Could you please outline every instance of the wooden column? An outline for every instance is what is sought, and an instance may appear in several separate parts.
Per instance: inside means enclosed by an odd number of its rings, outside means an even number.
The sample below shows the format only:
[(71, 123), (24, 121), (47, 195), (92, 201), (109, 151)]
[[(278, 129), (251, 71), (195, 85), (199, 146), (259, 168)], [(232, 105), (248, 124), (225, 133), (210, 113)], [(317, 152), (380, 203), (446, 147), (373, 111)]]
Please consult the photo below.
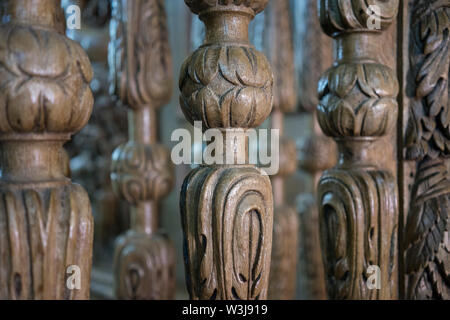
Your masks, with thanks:
[(270, 1), (265, 11), (264, 46), (274, 74), (274, 107), (271, 118), (271, 128), (279, 130), (280, 134), (280, 160), (278, 173), (272, 178), (274, 201), (274, 209), (272, 259), (269, 286), (269, 299), (294, 299), (295, 290), (298, 255), (298, 216), (295, 209), (285, 203), (284, 188), (284, 178), (295, 173), (297, 164), (295, 143), (292, 139), (283, 136), (284, 118), (283, 113), (293, 111), (297, 102), (293, 47), (289, 6), (289, 0)]
[(70, 139), (71, 135), (85, 126), (92, 111), (93, 99), (89, 84), (92, 77), (92, 70), (87, 56), (79, 45), (65, 37), (65, 19), (58, 0), (10, 0), (3, 3), (5, 11), (1, 21), (9, 21), (0, 26), (0, 252), (0, 299), (88, 299), (91, 267), (93, 234), (93, 222), (88, 195), (81, 186), (74, 184), (65, 176), (67, 159), (62, 145)]
[(171, 241), (158, 227), (158, 201), (170, 192), (173, 184), (173, 170), (169, 152), (165, 147), (157, 142), (157, 120), (156, 109), (166, 103), (170, 98), (172, 90), (172, 70), (164, 4), (164, 0), (114, 0), (113, 5), (113, 16), (111, 24), (110, 63), (112, 78), (111, 90), (129, 107), (129, 141), (115, 150), (113, 156), (111, 178), (114, 190), (130, 204), (131, 228), (128, 232), (117, 239), (115, 257), (115, 291), (118, 299), (173, 299), (175, 291), (174, 250)]
[(307, 4), (295, 4), (299, 6), (296, 12), (297, 25), (301, 27), (301, 30), (297, 30), (298, 52), (301, 58), (299, 62), (299, 81), (298, 92), (300, 113), (312, 115), (310, 135), (301, 138), (299, 142), (299, 167), (311, 175), (312, 187), (309, 193), (300, 194), (297, 198), (297, 207), (300, 218), (300, 268), (301, 274), (304, 278), (304, 285), (299, 289), (303, 290), (302, 296), (308, 299), (326, 299), (325, 280), (319, 234), (319, 213), (316, 198), (317, 185), (323, 171), (332, 167), (336, 164), (337, 153), (336, 145), (332, 139), (323, 135), (316, 117), (316, 108), (318, 104), (317, 89), (318, 81), (323, 73), (332, 65), (333, 59), (332, 40), (322, 32), (318, 18), (318, 8), (316, 0), (306, 0)]
[[(381, 152), (374, 153), (377, 140), (388, 133), (397, 119), (397, 104), (398, 84), (395, 72), (380, 62), (384, 44), (380, 40), (380, 34), (396, 19), (399, 1), (373, 1), (378, 15), (362, 0), (320, 0), (320, 20), (324, 31), (336, 40), (335, 66), (328, 70), (319, 82), (319, 104), (317, 110), (318, 121), (325, 134), (334, 138), (338, 145), (339, 160), (337, 166), (323, 174), (319, 182), (318, 193), (321, 239), (326, 276), (328, 297), (334, 299), (395, 299), (397, 295), (397, 251), (397, 228), (398, 210), (397, 187), (392, 173), (376, 166), (376, 159), (383, 156)], [(369, 266), (379, 267), (378, 289), (371, 289), (367, 284), (371, 275)]]
[[(211, 165), (202, 165), (188, 175), (182, 188), (180, 203), (185, 242), (185, 262), (188, 291), (192, 299), (263, 299), (267, 297), (272, 239), (272, 222), (273, 216), (272, 190), (269, 177), (248, 162), (248, 141), (245, 137), (246, 129), (256, 127), (262, 123), (271, 112), (273, 79), (269, 64), (263, 54), (250, 45), (248, 38), (248, 26), (253, 17), (264, 9), (268, 0), (232, 1), (185, 0), (186, 4), (206, 25), (205, 43), (184, 62), (180, 73), (181, 107), (189, 122), (201, 121), (203, 129), (216, 128), (222, 133), (217, 139), (222, 139), (223, 149), (215, 150), (221, 155), (233, 158), (234, 162), (221, 164), (217, 160)], [(245, 164), (237, 164), (236, 158), (245, 158)], [(215, 141), (217, 147), (221, 144)]]
[(405, 288), (404, 299), (450, 299), (450, 246), (449, 233), (450, 189), (449, 163), (450, 147), (449, 85), (448, 80), (450, 62), (449, 43), (450, 21), (450, 10), (449, 1), (432, 1), (416, 0), (410, 2), (409, 20), (403, 20), (404, 28), (411, 33), (406, 35), (405, 40), (410, 57), (405, 57), (403, 70), (404, 78), (405, 96), (401, 101), (406, 102), (405, 109), (408, 110), (406, 131), (404, 143), (406, 160), (412, 162), (410, 175), (404, 177), (404, 181), (411, 179), (404, 201), (407, 214), (403, 240)]

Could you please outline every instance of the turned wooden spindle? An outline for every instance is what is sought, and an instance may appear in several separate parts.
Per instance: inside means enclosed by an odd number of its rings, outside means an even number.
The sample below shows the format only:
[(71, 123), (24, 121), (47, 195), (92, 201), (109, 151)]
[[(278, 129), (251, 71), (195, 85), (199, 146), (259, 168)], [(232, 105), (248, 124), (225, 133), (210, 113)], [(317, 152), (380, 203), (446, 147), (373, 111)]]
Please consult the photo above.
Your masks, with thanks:
[(299, 63), (299, 85), (298, 89), (299, 109), (304, 115), (308, 113), (312, 115), (310, 134), (301, 138), (298, 145), (299, 151), (299, 167), (311, 176), (311, 186), (308, 193), (302, 193), (297, 198), (297, 208), (300, 218), (300, 230), (299, 234), (300, 252), (300, 275), (303, 285), (296, 291), (301, 291), (301, 296), (308, 299), (326, 299), (325, 280), (319, 234), (319, 215), (316, 197), (316, 186), (323, 171), (332, 167), (336, 164), (336, 146), (332, 139), (324, 136), (318, 124), (315, 111), (318, 104), (317, 91), (317, 83), (321, 76), (333, 63), (331, 39), (322, 32), (318, 18), (317, 0), (306, 0), (307, 4), (298, 3), (295, 17), (298, 28), (296, 39), (298, 43), (298, 53), (302, 59)]
[(116, 149), (113, 154), (111, 178), (114, 190), (130, 204), (131, 228), (128, 232), (117, 239), (115, 257), (115, 292), (118, 299), (173, 299), (175, 292), (175, 274), (174, 249), (170, 240), (158, 227), (158, 201), (169, 193), (173, 184), (173, 170), (169, 152), (165, 147), (157, 142), (157, 128), (156, 109), (169, 101), (172, 90), (172, 69), (165, 10), (163, 0), (114, 0), (113, 5), (113, 17), (111, 22), (110, 65), (112, 76), (111, 89), (129, 109), (129, 141)]
[(231, 163), (203, 165), (191, 172), (186, 178), (181, 192), (180, 203), (184, 238), (186, 277), (189, 294), (192, 299), (265, 299), (267, 295), (271, 256), (273, 207), (270, 179), (248, 161), (248, 141), (245, 137), (247, 128), (258, 127), (269, 115), (272, 108), (273, 76), (267, 59), (248, 42), (248, 26), (253, 17), (264, 9), (268, 0), (229, 1), (186, 0), (186, 4), (206, 25), (205, 42), (183, 64), (180, 75), (180, 105), (189, 122), (201, 121), (203, 130), (214, 128), (220, 129), (223, 149), (215, 150), (225, 158), (241, 158), (245, 160), (244, 164)]
[(377, 13), (363, 0), (320, 0), (319, 8), (321, 25), (325, 32), (335, 39), (335, 65), (325, 73), (319, 83), (319, 104), (317, 108), (318, 121), (325, 134), (334, 138), (337, 142), (339, 159), (337, 166), (322, 175), (318, 188), (320, 229), (328, 297), (332, 299), (395, 299), (397, 295), (398, 256), (397, 243), (398, 204), (396, 182), (391, 172), (378, 167), (375, 163), (383, 154), (373, 152), (378, 139), (391, 132), (390, 128), (396, 123), (398, 106), (396, 99), (399, 89), (396, 75), (393, 70), (380, 62), (383, 51), (382, 32), (396, 19), (399, 1), (372, 1)]
[(0, 154), (0, 299), (88, 299), (91, 267), (93, 234), (93, 222), (88, 195), (81, 186), (74, 184), (65, 176), (67, 160), (63, 145), (76, 132), (85, 126), (92, 112), (93, 99), (89, 84), (92, 77), (92, 70), (88, 57), (77, 43), (65, 37), (65, 21), (60, 1), (54, 0), (10, 0), (2, 3), (5, 10), (1, 18), (4, 23), (0, 27)]
[(295, 290), (298, 255), (298, 216), (295, 209), (285, 203), (284, 187), (285, 177), (292, 175), (296, 169), (296, 149), (295, 142), (287, 137), (283, 137), (284, 119), (283, 113), (293, 111), (297, 101), (294, 61), (294, 57), (289, 6), (289, 0), (270, 1), (265, 11), (264, 44), (266, 53), (274, 74), (274, 96), (273, 109), (271, 117), (271, 128), (279, 130), (280, 136), (279, 157), (279, 172), (271, 178), (273, 187), (274, 207), (272, 257), (268, 297), (272, 299), (281, 299), (288, 300), (294, 298)]
[(450, 63), (449, 39), (450, 25), (450, 10), (449, 1), (434, 1), (414, 0), (410, 5), (410, 21), (404, 20), (405, 28), (409, 33), (409, 56), (406, 60), (404, 73), (412, 92), (407, 105), (409, 115), (405, 135), (406, 160), (412, 163), (411, 180), (409, 194), (404, 199), (407, 214), (402, 246), (404, 251), (404, 278), (406, 286), (403, 299), (450, 299), (450, 241), (449, 237), (450, 187), (449, 161), (450, 149), (449, 102), (448, 98), (449, 86), (448, 78)]

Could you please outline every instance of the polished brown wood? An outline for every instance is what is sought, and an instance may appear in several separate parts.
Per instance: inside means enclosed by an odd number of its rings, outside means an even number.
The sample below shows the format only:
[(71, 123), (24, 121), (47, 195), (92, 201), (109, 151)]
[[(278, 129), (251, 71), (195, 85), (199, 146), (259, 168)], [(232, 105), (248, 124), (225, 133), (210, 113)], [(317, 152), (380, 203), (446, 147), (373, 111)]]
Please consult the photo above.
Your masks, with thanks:
[[(93, 98), (89, 85), (92, 75), (90, 62), (80, 45), (65, 37), (65, 19), (58, 0), (11, 0), (1, 2), (5, 9), (0, 30), (0, 157), (0, 299), (88, 299), (91, 267), (93, 232), (93, 222), (88, 195), (80, 185), (72, 184), (67, 175), (67, 156), (62, 146), (76, 132), (85, 126), (92, 112)], [(71, 276), (79, 277), (79, 284), (76, 278), (72, 283)]]
[[(319, 104), (317, 108), (318, 121), (325, 134), (334, 138), (338, 145), (339, 160), (337, 166), (323, 174), (320, 180), (318, 190), (320, 229), (328, 297), (334, 299), (395, 299), (398, 295), (398, 260), (397, 239), (398, 207), (397, 186), (392, 172), (377, 165), (383, 154), (375, 151), (377, 142), (388, 133), (396, 122), (398, 105), (396, 100), (399, 88), (395, 71), (382, 63), (383, 45), (381, 34), (397, 17), (399, 1), (374, 1), (379, 13), (378, 20), (380, 26), (373, 26), (373, 10), (368, 7), (367, 1), (357, 0), (321, 0), (319, 8), (321, 25), (326, 33), (335, 39), (335, 65), (325, 73), (319, 83)], [(379, 266), (378, 291), (368, 287), (370, 265)]]
[(160, 0), (114, 0), (113, 5), (113, 17), (111, 23), (110, 66), (113, 76), (111, 89), (129, 109), (129, 141), (116, 149), (113, 154), (111, 178), (114, 190), (130, 204), (131, 228), (128, 232), (117, 239), (115, 257), (115, 292), (118, 299), (172, 299), (175, 293), (174, 249), (170, 240), (158, 227), (158, 201), (170, 192), (174, 181), (172, 164), (168, 150), (157, 141), (157, 119), (156, 109), (166, 103), (170, 98), (172, 90), (172, 69), (164, 2)]
[(272, 254), (271, 269), (269, 281), (269, 299), (293, 299), (295, 294), (296, 272), (298, 257), (298, 215), (295, 208), (286, 204), (284, 191), (285, 177), (292, 175), (296, 170), (297, 162), (295, 141), (283, 135), (284, 119), (283, 113), (293, 111), (297, 104), (296, 81), (294, 63), (294, 55), (289, 7), (289, 0), (270, 1), (265, 11), (264, 44), (266, 53), (274, 74), (274, 100), (271, 121), (271, 128), (279, 130), (280, 136), (280, 168), (277, 174), (271, 177), (273, 187), (274, 203), (274, 210)]
[(448, 79), (450, 62), (449, 43), (450, 19), (450, 1), (432, 1), (414, 0), (406, 7), (403, 21), (405, 33), (404, 42), (409, 54), (405, 59), (403, 72), (405, 76), (404, 82), (405, 92), (402, 102), (407, 113), (405, 117), (406, 129), (404, 138), (405, 158), (411, 168), (410, 175), (403, 176), (403, 181), (408, 188), (404, 194), (406, 221), (403, 238), (404, 268), (404, 278), (405, 282), (404, 299), (450, 299), (450, 247), (449, 238), (450, 180), (448, 168), (449, 162), (448, 158), (450, 150), (449, 102), (448, 98), (449, 86)]
[[(267, 295), (271, 256), (273, 211), (272, 189), (269, 177), (261, 173), (259, 169), (245, 161), (245, 164), (222, 164), (202, 165), (188, 175), (182, 188), (180, 203), (185, 243), (185, 262), (188, 291), (192, 299), (265, 299)], [(245, 129), (259, 126), (271, 113), (273, 98), (273, 78), (269, 63), (263, 54), (250, 45), (248, 38), (248, 26), (253, 17), (264, 9), (268, 0), (230, 1), (185, 0), (186, 4), (206, 24), (205, 43), (185, 60), (180, 73), (180, 104), (188, 122), (201, 121), (203, 129), (218, 128), (222, 133), (223, 155), (232, 154), (234, 159), (242, 157), (248, 160), (248, 143), (245, 137)]]

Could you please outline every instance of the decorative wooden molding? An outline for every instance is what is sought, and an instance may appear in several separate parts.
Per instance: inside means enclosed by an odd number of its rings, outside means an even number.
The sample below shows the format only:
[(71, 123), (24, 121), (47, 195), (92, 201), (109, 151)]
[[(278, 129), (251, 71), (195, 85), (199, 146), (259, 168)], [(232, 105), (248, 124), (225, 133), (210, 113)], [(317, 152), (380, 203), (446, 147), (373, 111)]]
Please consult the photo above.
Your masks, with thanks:
[[(88, 57), (79, 45), (64, 36), (66, 22), (58, 0), (10, 0), (2, 3), (5, 7), (3, 21), (9, 21), (0, 26), (0, 178), (0, 299), (88, 299), (91, 267), (93, 232), (93, 223), (89, 198), (81, 186), (74, 184), (65, 176), (67, 161), (63, 146), (73, 133), (84, 127), (91, 114), (93, 99), (89, 84), (92, 77), (92, 70)], [(72, 266), (80, 267), (80, 289), (69, 289), (68, 282)]]
[(114, 0), (111, 27), (111, 39), (109, 56), (112, 79), (111, 91), (117, 94), (121, 101), (129, 107), (129, 141), (115, 150), (113, 156), (111, 179), (115, 191), (131, 205), (131, 230), (117, 239), (115, 258), (115, 291), (118, 299), (173, 299), (175, 291), (174, 248), (167, 236), (158, 229), (158, 200), (169, 193), (173, 184), (173, 170), (168, 150), (162, 145), (157, 143), (157, 130), (156, 109), (169, 101), (172, 90), (172, 76), (171, 55), (168, 40), (167, 25), (163, 0)]
[(297, 164), (295, 142), (287, 137), (282, 136), (284, 124), (283, 112), (292, 112), (296, 105), (296, 88), (293, 47), (289, 8), (289, 0), (270, 1), (265, 11), (264, 44), (266, 53), (274, 74), (274, 99), (271, 123), (271, 128), (280, 130), (280, 169), (277, 175), (272, 177), (274, 200), (274, 218), (271, 271), (269, 281), (269, 299), (281, 299), (286, 300), (293, 299), (295, 294), (296, 272), (298, 257), (298, 216), (295, 208), (286, 205), (284, 191), (284, 178), (295, 173)]
[(332, 40), (322, 32), (318, 18), (318, 8), (316, 0), (308, 0), (304, 2), (296, 3), (295, 18), (300, 21), (296, 23), (298, 27), (296, 40), (301, 61), (298, 61), (299, 67), (299, 88), (298, 92), (299, 104), (299, 110), (312, 114), (312, 129), (310, 135), (301, 138), (299, 142), (299, 167), (310, 174), (312, 182), (311, 192), (300, 194), (297, 198), (297, 208), (300, 218), (300, 274), (304, 279), (301, 286), (302, 296), (308, 299), (326, 299), (325, 280), (319, 234), (319, 212), (316, 199), (316, 186), (323, 171), (332, 167), (336, 164), (336, 145), (333, 140), (323, 135), (318, 124), (315, 110), (319, 102), (317, 95), (317, 84), (321, 76), (332, 64)]
[[(334, 38), (336, 43), (336, 65), (328, 70), (319, 82), (319, 104), (317, 110), (318, 121), (325, 134), (334, 138), (338, 145), (339, 162), (337, 166), (325, 172), (319, 182), (318, 193), (321, 239), (326, 276), (328, 297), (334, 299), (395, 299), (397, 295), (397, 278), (398, 274), (397, 259), (397, 222), (398, 217), (397, 186), (392, 174), (373, 165), (380, 154), (373, 154), (373, 147), (379, 138), (387, 134), (397, 119), (397, 104), (398, 84), (395, 72), (381, 63), (379, 56), (383, 49), (380, 36), (382, 32), (397, 16), (399, 1), (371, 1), (372, 5), (376, 5), (380, 16), (374, 16), (366, 0), (321, 0), (319, 8), (321, 25), (326, 33)], [(369, 277), (368, 270), (369, 265), (378, 266), (380, 271), (379, 290), (370, 289), (367, 283)], [(378, 29), (372, 24), (375, 17), (380, 24)]]
[(450, 299), (450, 246), (449, 241), (450, 179), (448, 169), (448, 159), (450, 152), (450, 124), (448, 95), (449, 87), (448, 78), (450, 62), (449, 44), (450, 20), (450, 6), (448, 1), (435, 0), (431, 1), (415, 0), (412, 6), (410, 26), (411, 33), (409, 46), (412, 95), (410, 102), (409, 117), (405, 141), (406, 147), (406, 159), (416, 161), (416, 167), (414, 180), (410, 194), (409, 212), (407, 217), (403, 245), (405, 252), (406, 299)]
[[(210, 166), (203, 165), (191, 172), (187, 177), (182, 188), (180, 203), (184, 234), (185, 262), (188, 291), (192, 299), (263, 299), (267, 297), (272, 239), (273, 200), (270, 179), (252, 164), (233, 164), (223, 165), (215, 164)], [(203, 129), (217, 128), (222, 131), (224, 138), (224, 154), (235, 152), (235, 156), (248, 156), (248, 140), (239, 138), (245, 135), (245, 129), (258, 126), (268, 117), (272, 108), (273, 76), (268, 62), (263, 54), (250, 45), (248, 38), (248, 26), (253, 17), (264, 9), (268, 0), (239, 1), (229, 1), (185, 0), (188, 6), (206, 25), (205, 44), (195, 51), (183, 64), (180, 76), (180, 101), (183, 112), (191, 123), (202, 121)]]

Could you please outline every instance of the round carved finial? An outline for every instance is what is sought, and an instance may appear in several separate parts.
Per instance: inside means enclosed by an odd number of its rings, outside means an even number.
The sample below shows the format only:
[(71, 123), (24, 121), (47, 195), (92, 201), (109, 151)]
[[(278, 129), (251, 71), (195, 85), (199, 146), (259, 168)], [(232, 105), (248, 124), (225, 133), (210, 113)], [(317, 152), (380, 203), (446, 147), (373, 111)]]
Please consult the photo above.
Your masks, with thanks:
[(334, 37), (341, 33), (349, 32), (364, 31), (380, 32), (385, 29), (393, 22), (397, 15), (399, 3), (399, 0), (319, 0), (319, 6), (320, 20), (322, 27), (327, 34)]
[(397, 118), (398, 107), (396, 98), (399, 88), (395, 74), (389, 67), (376, 63), (354, 63), (352, 64), (341, 64), (328, 70), (319, 82), (319, 94), (320, 102), (317, 108), (318, 121), (324, 133), (329, 136), (336, 137), (373, 137), (382, 136), (386, 134)]
[(174, 180), (169, 151), (163, 146), (158, 144), (149, 145), (141, 144), (131, 141), (115, 149), (112, 157), (111, 182), (117, 194), (121, 195), (126, 201), (132, 204), (136, 204), (142, 201), (156, 200), (161, 198), (168, 194), (172, 188)]
[(88, 57), (79, 44), (67, 38), (54, 29), (48, 28), (32, 28), (22, 22), (18, 23), (13, 22), (0, 26), (0, 43), (4, 44), (0, 49), (0, 85), (2, 89), (0, 93), (0, 133), (73, 133), (84, 127), (90, 116), (93, 105), (93, 97), (89, 84), (92, 78), (93, 74)]
[(247, 47), (231, 45), (212, 45), (202, 47), (193, 53), (184, 63), (181, 70), (180, 83), (181, 96), (180, 103), (185, 116), (192, 124), (196, 121), (203, 121), (203, 128), (217, 128), (258, 127), (269, 115), (272, 108), (272, 98), (273, 78), (269, 63), (263, 54), (252, 47)]
[(244, 8), (248, 8), (252, 10), (255, 15), (263, 11), (269, 0), (185, 0), (186, 4), (194, 14), (200, 14), (205, 11), (216, 8), (216, 9), (220, 9), (226, 6), (241, 6)]

